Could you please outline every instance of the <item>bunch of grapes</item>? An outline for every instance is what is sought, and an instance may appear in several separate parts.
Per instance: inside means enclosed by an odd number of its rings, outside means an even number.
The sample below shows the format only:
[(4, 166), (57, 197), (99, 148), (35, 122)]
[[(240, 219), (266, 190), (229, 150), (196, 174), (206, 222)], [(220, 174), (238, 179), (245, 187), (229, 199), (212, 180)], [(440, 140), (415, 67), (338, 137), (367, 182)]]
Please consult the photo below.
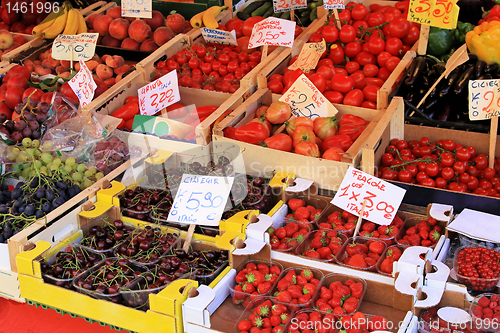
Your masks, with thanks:
[(96, 168), (105, 175), (115, 169), (126, 161), (130, 159), (130, 154), (128, 146), (125, 142), (115, 136), (108, 139), (102, 140), (96, 144), (95, 151), (94, 149), (93, 155), (97, 161)]

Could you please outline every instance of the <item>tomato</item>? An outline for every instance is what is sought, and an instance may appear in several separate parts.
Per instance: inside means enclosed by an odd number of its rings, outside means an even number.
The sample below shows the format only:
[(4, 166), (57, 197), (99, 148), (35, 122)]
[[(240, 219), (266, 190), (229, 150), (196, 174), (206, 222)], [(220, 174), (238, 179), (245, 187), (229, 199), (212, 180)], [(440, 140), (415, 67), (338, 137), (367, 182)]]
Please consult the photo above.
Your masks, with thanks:
[(335, 135), (338, 129), (338, 122), (335, 116), (331, 117), (318, 117), (314, 119), (313, 124), (313, 130), (317, 137), (319, 137), (322, 141), (330, 137)]
[(295, 147), (298, 143), (303, 141), (314, 142), (316, 141), (316, 136), (312, 128), (308, 126), (297, 126), (293, 133), (292, 134), (292, 140)]
[(303, 31), (302, 27), (301, 27), (298, 25), (295, 26), (294, 38), (296, 38), (301, 35)]
[(391, 36), (394, 37), (399, 38), (403, 38), (407, 36), (410, 30), (410, 24), (406, 18), (406, 17), (399, 16), (391, 20), (388, 25), (389, 31)]
[(378, 12), (374, 12), (376, 13), (371, 13), (366, 19), (367, 22), (370, 27), (378, 26), (379, 25), (383, 23), (384, 23), (385, 20), (383, 14), (382, 14)]
[(385, 49), (385, 51), (389, 52), (391, 55), (396, 56), (401, 56), (402, 54), (403, 43), (400, 38), (392, 37), (388, 39), (387, 38)]
[(334, 65), (338, 65), (342, 63), (345, 59), (345, 55), (344, 51), (342, 47), (336, 44), (332, 44), (330, 48), (330, 52), (328, 56), (328, 60), (329, 58), (333, 63)]
[(303, 126), (310, 127), (312, 130), (314, 126), (313, 120), (307, 117), (296, 117), (298, 118), (294, 118), (289, 121), (285, 122), (285, 128), (288, 134), (292, 135), (295, 130), (298, 126)]
[(346, 93), (353, 89), (354, 85), (354, 82), (352, 78), (346, 75), (342, 74), (336, 74), (332, 79), (332, 88), (342, 93)]
[(283, 83), (283, 75), (279, 74), (274, 74), (270, 76), (269, 81), (278, 81), (282, 83)]
[(487, 167), (489, 168), (485, 168), (482, 172), (483, 177), (488, 180), (491, 180), (494, 176), (495, 178), (496, 173), (495, 169), (491, 168)]
[(451, 152), (452, 151), (455, 149), (455, 145), (456, 145), (454, 141), (447, 139), (448, 140), (443, 140), (442, 145), (441, 145), (443, 149), (444, 149)]
[(361, 105), (361, 107), (365, 108), (372, 109), (376, 110), (377, 109), (377, 105), (376, 103), (371, 101), (367, 101), (365, 100)]
[(119, 108), (111, 114), (114, 117), (122, 119), (126, 121), (130, 119), (134, 118), (134, 116), (139, 114), (139, 104), (135, 102), (131, 102), (124, 105)]
[(342, 149), (343, 151), (347, 151), (353, 143), (352, 139), (347, 135), (334, 135), (324, 140), (321, 146), (321, 151), (325, 151), (331, 148), (336, 147)]
[(338, 40), (339, 32), (336, 26), (330, 25), (326, 25), (328, 26), (324, 26), (323, 30), (321, 32), (321, 36), (325, 41), (327, 43), (332, 43)]
[(352, 26), (355, 30), (356, 32), (356, 36), (359, 37), (360, 37), (365, 30), (369, 27), (367, 22), (363, 20), (360, 20), (353, 23)]
[(321, 34), (322, 33), (316, 32), (311, 34), (308, 40), (308, 42), (313, 43), (317, 43), (321, 42), (323, 38)]
[[(188, 65), (191, 69), (194, 69), (199, 68), (199, 67), (201, 63), (200, 59), (196, 57), (194, 57), (190, 59), (189, 58)], [(169, 66), (168, 61), (167, 59), (167, 67)]]
[(376, 85), (368, 85), (363, 89), (363, 93), (366, 100), (376, 103), (377, 101), (377, 96), (378, 92), (380, 89), (380, 87)]
[(366, 84), (367, 86), (374, 85), (380, 87), (382, 87), (384, 83), (384, 81), (378, 78), (372, 77), (368, 77), (364, 80), (366, 80)]
[(236, 139), (240, 141), (258, 145), (263, 141), (269, 137), (268, 133), (268, 129), (262, 123), (254, 122), (249, 123), (241, 126), (237, 128), (234, 134)]
[(420, 186), (421, 185), (429, 187), (435, 187), (436, 185), (435, 181), (431, 178), (426, 178), (421, 181), (423, 182), (420, 182)]
[(356, 57), (355, 56), (355, 61), (359, 63), (361, 65), (359, 66), (364, 66), (368, 64), (376, 64), (376, 57), (372, 54), (367, 52), (361, 51), (363, 52), (358, 53)]
[(406, 36), (403, 37), (402, 40), (404, 44), (411, 45), (415, 44), (418, 39), (419, 39), (420, 35), (420, 29), (415, 26), (411, 26)]
[(358, 54), (361, 52), (361, 48), (362, 48), (359, 42), (349, 42), (344, 48), (344, 52), (347, 57), (351, 58), (355, 58), (357, 54)]
[(396, 56), (393, 56), (387, 60), (385, 66), (386, 64), (386, 68), (391, 72), (393, 72), (401, 60), (401, 59)]
[(366, 44), (368, 44), (369, 52), (374, 55), (378, 55), (385, 50), (385, 43), (384, 39), (377, 37), (372, 37), (374, 38), (370, 38), (369, 42)]
[(302, 155), (314, 157), (319, 157), (320, 155), (318, 146), (316, 143), (307, 141), (301, 141), (295, 145), (295, 153)]
[(341, 22), (343, 21), (348, 23), (352, 20), (351, 13), (349, 10), (340, 10), (339, 13), (339, 19)]
[(331, 67), (323, 65), (317, 68), (316, 73), (317, 74), (321, 75), (325, 80), (331, 80), (333, 76), (335, 73), (333, 69)]
[(364, 100), (364, 96), (363, 92), (359, 89), (353, 89), (346, 94), (344, 98), (343, 103), (345, 105), (357, 106), (361, 106), (361, 105)]
[(364, 89), (364, 88), (366, 85), (366, 79), (363, 73), (359, 72), (349, 75), (351, 76), (349, 77), (353, 80), (354, 84), (354, 88), (359, 89)]
[(283, 92), (284, 87), (282, 82), (278, 81), (269, 81), (267, 85), (268, 89), (271, 90), (272, 93), (278, 94), (282, 94)]
[(408, 183), (409, 182), (410, 182), (413, 177), (412, 176), (409, 170), (400, 170), (397, 176), (399, 181)]
[(343, 25), (339, 33), (339, 37), (341, 41), (341, 42), (346, 44), (355, 40), (356, 36), (356, 30), (350, 25)]
[(260, 16), (254, 16), (245, 20), (243, 25), (242, 30), (243, 35), (247, 36), (251, 36), (254, 25), (262, 20), (264, 20), (264, 18)]
[(391, 58), (393, 56), (388, 52), (384, 51), (380, 53), (379, 53), (377, 57), (377, 62), (380, 67), (385, 67), (386, 65), (387, 60)]
[(470, 154), (470, 158), (472, 159), (476, 157), (477, 153), (477, 151), (475, 147), (471, 146), (470, 146), (466, 148), (469, 152)]
[(340, 148), (336, 147), (331, 147), (333, 148), (330, 148), (323, 153), (322, 158), (324, 159), (336, 161), (341, 161), (342, 157), (345, 152), (345, 151)]
[(377, 77), (378, 78), (384, 81), (384, 82), (390, 77), (391, 73), (386, 67), (381, 67), (379, 70)]
[(289, 83), (291, 84), (299, 77), (305, 73), (300, 69), (295, 69), (297, 70), (287, 71), (284, 75), (283, 82), (286, 87)]
[(283, 123), (289, 119), (291, 115), (291, 109), (289, 105), (287, 103), (277, 101), (279, 102), (273, 102), (269, 107), (266, 112), (265, 116), (268, 121), (272, 124), (279, 124)]
[(391, 180), (395, 180), (396, 176), (396, 173), (394, 171), (388, 170), (384, 170), (382, 174), (382, 178), (384, 179)]
[(359, 137), (366, 127), (367, 126), (362, 126), (351, 123), (350, 123), (340, 126), (339, 129), (338, 134), (343, 135), (347, 135), (350, 137), (353, 142)]
[(487, 165), (488, 167), (488, 162), (486, 158), (482, 156), (478, 156), (474, 158), (475, 166), (478, 170), (481, 170), (486, 169)]
[(264, 140), (264, 143), (261, 144), (262, 146), (267, 147), (273, 149), (289, 152), (291, 152), (293, 145), (292, 138), (288, 135), (284, 133), (277, 133), (279, 134), (275, 134)]
[(330, 102), (333, 103), (337, 103), (337, 104), (342, 102), (344, 97), (340, 92), (331, 90), (333, 91), (326, 91), (324, 94), (325, 98)]
[(349, 74), (352, 74), (360, 69), (360, 67), (358, 63), (353, 61), (349, 61), (345, 66), (345, 68)]
[(363, 74), (367, 77), (373, 77), (377, 76), (379, 69), (375, 64), (367, 64), (363, 69)]

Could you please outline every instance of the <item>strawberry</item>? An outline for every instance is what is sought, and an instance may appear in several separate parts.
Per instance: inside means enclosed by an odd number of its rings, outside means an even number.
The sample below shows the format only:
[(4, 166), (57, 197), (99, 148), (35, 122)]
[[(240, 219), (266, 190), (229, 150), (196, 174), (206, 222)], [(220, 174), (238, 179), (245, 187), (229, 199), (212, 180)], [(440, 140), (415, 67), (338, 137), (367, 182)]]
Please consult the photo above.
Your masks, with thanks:
[(359, 247), (361, 251), (360, 253), (365, 253), (366, 255), (369, 251), (369, 249), (367, 245), (365, 244), (359, 243), (358, 246)]
[(381, 316), (376, 316), (372, 318), (371, 319), (368, 323), (368, 330), (371, 331), (379, 330), (380, 331), (386, 331), (387, 329), (387, 319)]
[(243, 331), (249, 331), (251, 329), (252, 325), (252, 324), (249, 319), (245, 319), (238, 322), (238, 330)]
[(264, 318), (263, 319), (263, 328), (270, 328), (271, 326), (270, 318), (266, 318), (268, 317)]
[(394, 246), (389, 248), (386, 253), (386, 258), (389, 258), (395, 261), (399, 260), (402, 254), (401, 250), (397, 247)]
[(399, 229), (397, 226), (392, 226), (388, 228), (388, 230), (387, 234), (389, 237), (393, 237), (394, 236), (398, 233)]
[(331, 290), (330, 290), (324, 286), (322, 286), (320, 290), (320, 298), (328, 300), (332, 298), (333, 294), (332, 294)]
[(246, 276), (246, 270), (243, 270), (239, 272), (236, 277), (235, 280), (237, 284), (241, 284), (247, 281)]
[(368, 222), (363, 223), (362, 228), (362, 230), (367, 232), (369, 233), (374, 231), (376, 227), (376, 224), (368, 221)]
[(390, 274), (392, 274), (393, 268), (393, 262), (394, 262), (391, 258), (387, 258), (383, 260), (380, 266), (380, 270), (385, 273)]
[(252, 321), (252, 325), (255, 327), (260, 328), (263, 326), (263, 321), (261, 317), (255, 317)]
[(283, 326), (284, 325), (284, 323), (285, 325), (288, 320), (290, 315), (288, 314), (290, 313), (286, 313), (286, 312), (282, 314), (281, 313), (280, 317), (282, 321)]
[(412, 246), (419, 246), (420, 244), (421, 239), (419, 235), (418, 234), (414, 234), (410, 236), (409, 236), (408, 240)]
[(258, 264), (257, 266), (257, 270), (261, 272), (264, 275), (269, 274), (269, 266), (264, 264)]
[(293, 198), (289, 200), (287, 204), (289, 208), (293, 211), (295, 211), (300, 207), (305, 207), (305, 200), (296, 198)]
[(272, 286), (272, 285), (269, 281), (265, 281), (265, 282), (260, 283), (257, 288), (257, 291), (261, 294), (265, 294), (271, 290)]
[(434, 231), (430, 232), (429, 236), (429, 240), (434, 243), (435, 243), (439, 240), (440, 236), (439, 231), (438, 233), (435, 229)]
[(496, 303), (500, 302), (500, 296), (496, 295), (493, 295), (490, 300), (492, 302), (498, 302)]
[(419, 232), (419, 236), (424, 240), (428, 239), (429, 235), (429, 231), (425, 229), (421, 229)]
[(272, 315), (276, 315), (279, 316), (287, 311), (287, 307), (282, 304), (275, 304), (271, 307)]
[(278, 275), (278, 277), (281, 273), (281, 271), (279, 267), (275, 265), (274, 265), (270, 267), (270, 271), (268, 271), (272, 274)]
[(242, 286), (242, 291), (245, 293), (252, 294), (255, 290), (255, 288), (253, 284), (251, 283), (244, 283)]
[(280, 241), (279, 240), (276, 236), (272, 236), (272, 238), (270, 240), (270, 244), (272, 249), (274, 250), (278, 249), (279, 245), (280, 245)]
[(281, 227), (280, 227), (275, 230), (275, 234), (277, 238), (282, 239), (286, 237), (286, 232), (285, 228)]
[(277, 299), (278, 302), (284, 303), (288, 303), (290, 302), (292, 298), (289, 292), (285, 290), (279, 292), (274, 295)]
[(315, 278), (313, 278), (308, 282), (316, 286), (318, 286), (320, 284), (320, 280)]
[(311, 249), (307, 250), (304, 254), (306, 257), (314, 259), (320, 259), (320, 256), (318, 252), (313, 250), (314, 249)]
[(339, 316), (341, 316), (345, 315), (345, 311), (342, 307), (338, 306), (333, 309), (332, 314)]
[(384, 251), (385, 247), (383, 242), (381, 241), (374, 241), (376, 242), (372, 242), (369, 246), (369, 250), (375, 253), (380, 255)]
[(342, 246), (340, 243), (336, 242), (331, 242), (328, 247), (330, 248), (331, 252), (331, 258), (328, 259), (333, 259), (339, 252)]
[(432, 246), (432, 242), (431, 241), (427, 239), (428, 240), (422, 240), (420, 245), (425, 247), (429, 247)]
[(333, 308), (328, 304), (323, 304), (320, 306), (318, 306), (318, 309), (321, 311), (325, 312), (329, 312), (333, 311)]
[(373, 268), (376, 264), (377, 262), (378, 261), (372, 258), (368, 257), (366, 259), (365, 257), (365, 262), (367, 266)]
[(256, 287), (261, 283), (265, 281), (265, 279), (264, 275), (260, 272), (256, 270), (252, 271), (246, 275), (247, 281), (247, 282), (251, 283)]
[(311, 298), (312, 298), (311, 294), (308, 293), (308, 294), (301, 295), (297, 300), (298, 305), (299, 304), (303, 304), (302, 305), (310, 302)]
[(341, 298), (336, 296), (332, 296), (332, 297), (328, 302), (329, 305), (333, 308), (340, 307), (342, 303), (342, 302)]
[(184, 30), (186, 25), (186, 21), (184, 17), (180, 14), (175, 12), (176, 11), (172, 11), (170, 15), (167, 16), (166, 22), (166, 26), (170, 29), (176, 34), (180, 33)]
[(245, 268), (249, 271), (252, 271), (257, 269), (257, 267), (255, 263), (251, 262), (249, 264), (248, 262)]
[(306, 279), (303, 275), (297, 275), (296, 278), (297, 285), (302, 286), (303, 286), (309, 282)]
[(367, 238), (373, 237), (373, 232), (363, 231), (361, 231), (360, 234), (360, 236), (365, 237), (369, 237)]
[(351, 257), (357, 253), (361, 252), (361, 250), (359, 246), (359, 244), (355, 243), (350, 243), (352, 244), (348, 244), (346, 248), (346, 252), (349, 257)]
[(328, 247), (322, 247), (317, 250), (317, 251), (320, 257), (320, 259), (327, 260), (331, 259), (332, 257), (332, 250)]
[(347, 264), (356, 268), (367, 268), (368, 266), (363, 257), (359, 254), (355, 254), (348, 260)]
[(313, 277), (313, 272), (309, 269), (305, 269), (301, 271), (300, 274), (302, 276), (308, 281), (310, 281)]
[(417, 231), (416, 227), (411, 227), (406, 230), (406, 235), (410, 235), (409, 236), (413, 235), (417, 233)]
[(312, 293), (313, 295), (316, 289), (316, 286), (310, 283), (306, 283), (308, 284), (304, 285), (302, 290), (303, 294), (305, 294), (310, 293), (312, 297)]
[(378, 261), (380, 257), (380, 255), (376, 253), (372, 252), (368, 253), (367, 257), (371, 258), (376, 261)]
[(433, 227), (434, 226), (437, 224), (437, 220), (431, 217), (427, 219), (427, 221), (429, 224), (429, 225)]
[(302, 288), (297, 285), (290, 285), (288, 289), (287, 290), (290, 294), (292, 298), (297, 298), (301, 296), (302, 294)]
[(279, 291), (286, 290), (287, 290), (291, 283), (289, 280), (282, 279), (278, 282), (277, 286)]
[(351, 313), (355, 312), (358, 305), (358, 301), (357, 299), (353, 297), (350, 297), (346, 299), (343, 304), (343, 307), (346, 313)]
[(236, 285), (234, 288), (235, 291), (234, 296), (233, 298), (238, 301), (242, 301), (244, 300), (246, 296), (243, 291), (242, 286), (243, 285)]
[(270, 318), (270, 322), (271, 326), (275, 327), (276, 326), (277, 326), (281, 324), (281, 319), (279, 315), (272, 315)]

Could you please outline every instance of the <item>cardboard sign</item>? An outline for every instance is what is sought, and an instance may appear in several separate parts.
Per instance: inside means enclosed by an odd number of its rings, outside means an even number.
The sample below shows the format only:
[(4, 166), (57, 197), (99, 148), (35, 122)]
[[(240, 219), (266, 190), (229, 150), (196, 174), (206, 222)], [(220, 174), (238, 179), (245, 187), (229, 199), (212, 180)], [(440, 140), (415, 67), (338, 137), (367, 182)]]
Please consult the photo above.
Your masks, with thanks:
[(325, 0), (324, 3), (324, 7), (329, 10), (332, 9), (343, 9), (345, 8), (345, 4), (343, 0)]
[(295, 27), (296, 23), (289, 20), (271, 17), (268, 18), (254, 25), (250, 39), (247, 47), (250, 49), (263, 45), (282, 46), (293, 47)]
[(338, 111), (323, 95), (316, 87), (303, 73), (283, 95), (279, 100), (290, 105), (292, 113), (297, 117), (302, 116), (314, 119), (318, 117), (324, 117), (337, 115)]
[(326, 50), (326, 44), (323, 38), (322, 42), (316, 43), (305, 43), (297, 59), (289, 68), (291, 70), (300, 69), (305, 72), (309, 72), (310, 70), (315, 68), (321, 56)]
[(234, 179), (233, 177), (219, 177), (198, 175), (184, 174), (183, 176), (168, 217), (168, 221), (189, 224), (193, 224), (213, 226), (217, 226), (221, 219)]
[(152, 0), (122, 0), (121, 3), (121, 8), (122, 16), (125, 17), (150, 18), (152, 18)]
[(458, 20), (459, 8), (457, 4), (458, 0), (411, 0), (410, 3), (407, 19), (414, 22), (446, 29), (452, 29), (456, 28)]
[(500, 116), (500, 88), (498, 79), (493, 79), (489, 80), (469, 80), (469, 116), (470, 120), (478, 120), (489, 119)]
[(138, 93), (140, 110), (140, 114), (145, 115), (153, 115), (164, 108), (180, 100), (180, 95), (178, 85), (178, 80), (176, 71), (174, 70), (153, 82), (138, 89)]
[(352, 167), (349, 167), (348, 171), (331, 203), (359, 217), (364, 202), (366, 199), (366, 205), (363, 214), (363, 218), (378, 224), (385, 225), (389, 225), (395, 217), (399, 207), (406, 192), (406, 190), (363, 172)]
[(80, 102), (80, 106), (84, 107), (90, 103), (94, 96), (95, 90), (97, 86), (92, 76), (92, 72), (88, 68), (81, 57), (79, 61), (80, 67), (79, 72), (68, 82), (70, 86), (77, 96)]
[(84, 33), (76, 35), (60, 35), (56, 37), (52, 45), (52, 57), (57, 60), (76, 61), (81, 56), (85, 61), (91, 59), (94, 55), (97, 42), (99, 35), (98, 33)]
[(275, 14), (276, 13), (283, 12), (292, 10), (293, 9), (307, 8), (307, 0), (273, 0), (273, 5)]
[(211, 29), (204, 27), (200, 29), (203, 37), (206, 43), (224, 44), (229, 45), (233, 45), (238, 46), (236, 39), (236, 35), (234, 30), (230, 32), (216, 29)]

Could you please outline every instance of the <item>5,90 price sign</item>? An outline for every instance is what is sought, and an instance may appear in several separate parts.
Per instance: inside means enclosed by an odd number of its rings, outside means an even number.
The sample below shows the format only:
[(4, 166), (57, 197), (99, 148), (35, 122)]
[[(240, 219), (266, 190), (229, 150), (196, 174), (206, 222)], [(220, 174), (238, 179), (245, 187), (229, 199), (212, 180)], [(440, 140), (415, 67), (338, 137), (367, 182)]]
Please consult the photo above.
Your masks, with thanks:
[(168, 217), (168, 221), (181, 223), (214, 226), (218, 225), (222, 217), (231, 188), (234, 181), (234, 177), (219, 177), (198, 175), (184, 174)]
[(410, 3), (407, 19), (414, 22), (446, 29), (452, 29), (456, 28), (458, 20), (459, 8), (456, 4), (458, 0), (411, 0)]
[(145, 86), (138, 89), (138, 93), (140, 110), (140, 115), (152, 115), (172, 104), (178, 102), (180, 99), (180, 95), (178, 87), (178, 81), (176, 71), (174, 70), (153, 82)]
[(352, 167), (349, 167), (348, 171), (331, 203), (357, 216), (360, 215), (364, 201), (367, 201), (363, 213), (363, 218), (378, 224), (385, 225), (389, 225), (394, 218), (405, 194), (406, 190), (363, 172)]

